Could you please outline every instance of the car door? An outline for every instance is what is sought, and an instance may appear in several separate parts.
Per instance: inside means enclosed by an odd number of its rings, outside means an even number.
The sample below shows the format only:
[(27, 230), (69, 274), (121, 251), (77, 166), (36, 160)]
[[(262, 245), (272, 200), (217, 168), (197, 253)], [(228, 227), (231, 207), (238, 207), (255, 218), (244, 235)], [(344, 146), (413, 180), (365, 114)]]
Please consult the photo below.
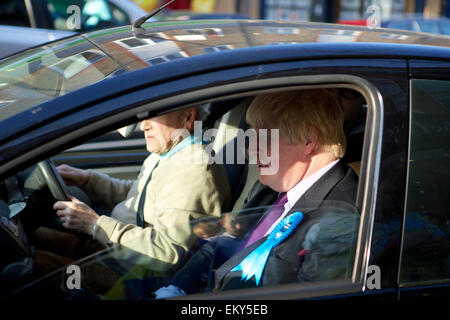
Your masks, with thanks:
[[(163, 99), (155, 99), (148, 105), (139, 109), (139, 117), (148, 117), (152, 108), (186, 105), (230, 95), (252, 95), (267, 90), (311, 86), (315, 87), (337, 85), (352, 87), (364, 93), (368, 104), (368, 118), (366, 126), (367, 133), (362, 155), (359, 191), (356, 207), (361, 213), (358, 236), (358, 244), (351, 278), (337, 281), (328, 281), (306, 285), (294, 284), (283, 286), (228, 292), (204, 296), (200, 298), (271, 298), (340, 297), (389, 298), (396, 299), (396, 273), (392, 274), (388, 266), (399, 258), (399, 243), (392, 244), (388, 240), (399, 236), (400, 221), (396, 219), (401, 212), (403, 198), (398, 196), (402, 191), (406, 177), (403, 168), (407, 154), (407, 128), (404, 124), (407, 107), (408, 77), (406, 61), (401, 59), (362, 59), (297, 61), (244, 67), (202, 74), (190, 77), (190, 82), (182, 78), (142, 89), (139, 95), (129, 95), (128, 103), (134, 103), (133, 99), (148, 96), (157, 89), (161, 97), (170, 97)], [(383, 222), (387, 222), (394, 226), (389, 234), (384, 234)], [(227, 84), (218, 86), (211, 79), (218, 79)], [(399, 174), (394, 178), (392, 174), (393, 170)], [(372, 282), (373, 274), (376, 281)]]
[[(368, 118), (366, 126), (366, 138), (363, 150), (357, 207), (361, 214), (358, 238), (359, 244), (355, 253), (355, 262), (352, 272), (352, 279), (341, 279), (341, 281), (326, 281), (309, 285), (297, 284), (203, 295), (195, 298), (248, 298), (252, 299), (267, 298), (287, 299), (311, 297), (345, 298), (381, 298), (396, 299), (396, 273), (391, 273), (393, 260), (396, 266), (399, 256), (399, 242), (392, 244), (388, 239), (399, 237), (400, 222), (397, 218), (401, 213), (404, 200), (401, 196), (405, 181), (404, 167), (407, 154), (407, 129), (405, 125), (407, 108), (408, 78), (406, 61), (399, 59), (362, 59), (299, 61), (242, 68), (198, 76), (195, 80), (199, 83), (206, 83), (206, 79), (221, 79), (228, 86), (212, 87), (200, 92), (193, 88), (186, 89), (186, 81), (179, 81), (167, 85), (197, 96), (206, 98), (209, 94), (220, 95), (237, 90), (241, 93), (264, 89), (281, 90), (288, 87), (330, 85), (334, 83), (353, 85), (364, 93), (368, 104)], [(394, 226), (388, 234), (384, 233), (383, 222)], [(254, 73), (258, 80), (241, 77)], [(393, 171), (398, 172), (396, 176), (391, 175)], [(184, 98), (171, 96), (171, 99)]]
[[(30, 155), (41, 155), (76, 147), (76, 142), (136, 121), (163, 112), (204, 102), (297, 88), (348, 86), (361, 92), (367, 101), (367, 116), (357, 201), (355, 208), (360, 214), (354, 257), (348, 278), (307, 284), (294, 284), (227, 292), (202, 296), (209, 299), (222, 298), (274, 298), (278, 299), (360, 297), (396, 297), (396, 277), (391, 275), (392, 262), (399, 259), (399, 242), (388, 241), (399, 236), (400, 222), (397, 218), (403, 207), (403, 193), (406, 174), (404, 168), (407, 156), (408, 129), (405, 125), (408, 105), (408, 73), (406, 60), (400, 59), (362, 58), (299, 60), (240, 66), (192, 74), (152, 84), (156, 75), (164, 75), (163, 64), (134, 73), (125, 74), (121, 79), (100, 83), (93, 88), (87, 88), (61, 97), (56, 101), (47, 101), (46, 106), (63, 103), (65, 99), (72, 104), (77, 104), (77, 95), (85, 97), (87, 92), (108, 85), (108, 89), (113, 90), (115, 85), (123, 87), (123, 79), (127, 78), (127, 83), (134, 84), (135, 77), (148, 82), (126, 91), (121, 95), (109, 95), (41, 127), (26, 137), (20, 137), (15, 141), (16, 145), (23, 139), (35, 138), (32, 142), (36, 145), (31, 154), (26, 152), (15, 159), (16, 163), (30, 161)], [(387, 222), (394, 226), (391, 232), (386, 235), (383, 223)], [(170, 67), (175, 67), (184, 60), (170, 63)], [(45, 135), (53, 129), (51, 135)]]
[(450, 67), (450, 61), (437, 61), (415, 60), (410, 62), (411, 71), (410, 88), (410, 129), (407, 191), (405, 201), (401, 263), (401, 268), (399, 274), (399, 291), (400, 299), (448, 297), (448, 293), (450, 289), (450, 247), (449, 242), (450, 200), (450, 173), (449, 166), (450, 152), (450, 79), (449, 75)]

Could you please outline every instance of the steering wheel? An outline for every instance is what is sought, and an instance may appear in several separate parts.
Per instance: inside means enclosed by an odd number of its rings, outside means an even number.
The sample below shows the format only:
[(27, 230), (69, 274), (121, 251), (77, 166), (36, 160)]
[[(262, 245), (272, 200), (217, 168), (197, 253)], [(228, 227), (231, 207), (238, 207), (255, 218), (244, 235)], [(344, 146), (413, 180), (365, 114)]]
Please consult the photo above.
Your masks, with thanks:
[(51, 160), (47, 158), (47, 160), (42, 161), (37, 164), (44, 179), (51, 193), (56, 200), (61, 201), (70, 201), (70, 195), (64, 182), (60, 175), (57, 171), (55, 166)]

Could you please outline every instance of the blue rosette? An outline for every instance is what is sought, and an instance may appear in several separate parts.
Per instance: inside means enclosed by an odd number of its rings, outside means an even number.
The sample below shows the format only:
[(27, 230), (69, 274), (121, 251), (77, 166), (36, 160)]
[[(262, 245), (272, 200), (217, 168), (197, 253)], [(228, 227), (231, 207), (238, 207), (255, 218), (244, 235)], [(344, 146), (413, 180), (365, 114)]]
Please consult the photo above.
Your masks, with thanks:
[(286, 217), (277, 224), (268, 237), (267, 240), (252, 252), (234, 268), (230, 271), (242, 271), (241, 281), (247, 281), (253, 277), (255, 277), (256, 285), (258, 286), (269, 255), (271, 250), (285, 240), (296, 228), (302, 220), (304, 216), (303, 213), (298, 211)]

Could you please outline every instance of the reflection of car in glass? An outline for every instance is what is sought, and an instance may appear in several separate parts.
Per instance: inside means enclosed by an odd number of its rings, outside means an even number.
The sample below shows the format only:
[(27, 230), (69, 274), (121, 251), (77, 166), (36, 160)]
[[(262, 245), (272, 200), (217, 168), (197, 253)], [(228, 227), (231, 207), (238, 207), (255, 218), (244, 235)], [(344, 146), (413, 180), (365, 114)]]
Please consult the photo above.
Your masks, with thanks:
[[(117, 279), (100, 293), (88, 286), (65, 286), (68, 268), (31, 282), (33, 248), (27, 240), (28, 231), (37, 225), (54, 225), (52, 205), (65, 192), (50, 162), (40, 162), (50, 157), (55, 162), (96, 169), (120, 178), (135, 178), (147, 153), (139, 132), (124, 140), (110, 139), (117, 129), (165, 112), (194, 105), (203, 105), (208, 115), (203, 127), (218, 129), (214, 147), (219, 153), (235, 138), (225, 136), (223, 129), (245, 128), (244, 113), (253, 97), (263, 93), (310, 88), (350, 88), (360, 92), (365, 98), (367, 112), (362, 149), (347, 148), (357, 156), (353, 165), (359, 176), (358, 198), (354, 206), (324, 205), (324, 211), (335, 221), (352, 214), (345, 224), (320, 224), (308, 247), (319, 265), (309, 264), (308, 274), (318, 274), (315, 281), (203, 294), (196, 298), (313, 298), (354, 297), (394, 299), (448, 295), (450, 278), (448, 233), (450, 188), (449, 154), (450, 94), (450, 41), (448, 37), (390, 30), (380, 30), (329, 24), (258, 21), (198, 21), (144, 23), (144, 31), (132, 32), (130, 25), (79, 35), (29, 50), (6, 59), (0, 65), (0, 206), (1, 210), (0, 239), (0, 288), (3, 297), (15, 298), (28, 297), (77, 298), (106, 297), (131, 299), (142, 297), (148, 279), (145, 275), (146, 258), (129, 251), (125, 246), (112, 246), (75, 264), (81, 269), (96, 266)], [(248, 189), (257, 178), (252, 165), (232, 161), (224, 163), (235, 200), (234, 212), (239, 212)], [(224, 224), (216, 220), (192, 221), (193, 231), (203, 240), (217, 234)], [(334, 275), (335, 264), (331, 258), (336, 252), (345, 252), (345, 274)], [(337, 230), (352, 230), (338, 241), (329, 236)], [(256, 207), (252, 213), (261, 214), (265, 209)], [(318, 246), (318, 239), (328, 246)], [(354, 229), (347, 229), (350, 220)]]

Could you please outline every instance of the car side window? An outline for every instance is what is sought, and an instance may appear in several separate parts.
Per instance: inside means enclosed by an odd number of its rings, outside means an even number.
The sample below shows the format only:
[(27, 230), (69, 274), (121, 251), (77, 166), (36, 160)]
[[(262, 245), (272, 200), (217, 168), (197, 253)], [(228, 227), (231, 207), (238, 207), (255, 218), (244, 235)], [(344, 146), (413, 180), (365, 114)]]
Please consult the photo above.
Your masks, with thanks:
[(402, 284), (450, 278), (449, 255), (450, 187), (450, 81), (445, 81), (416, 79), (411, 81), (410, 151), (408, 166), (408, 177), (406, 207), (403, 238), (402, 258), (400, 280)]
[[(252, 230), (264, 215), (271, 210), (284, 210), (282, 205), (258, 207), (222, 214), (220, 221), (209, 219), (195, 221), (192, 228), (194, 233), (206, 243), (176, 275), (172, 283), (186, 290), (187, 294), (206, 292), (217, 293), (223, 291), (297, 283), (306, 283), (335, 280), (351, 279), (353, 268), (360, 215), (354, 206), (340, 201), (322, 201), (324, 202), (305, 203), (300, 207), (293, 207), (294, 214), (288, 215), (290, 220), (280, 220), (265, 241), (261, 241), (246, 249), (246, 233)], [(293, 231), (287, 231), (286, 244), (282, 244), (284, 237), (280, 236), (280, 242), (273, 241), (292, 225)], [(202, 261), (209, 251), (213, 252), (211, 261), (206, 262)], [(205, 274), (210, 274), (207, 280), (200, 276), (201, 267), (205, 268)], [(267, 256), (263, 253), (268, 249), (273, 252)]]

